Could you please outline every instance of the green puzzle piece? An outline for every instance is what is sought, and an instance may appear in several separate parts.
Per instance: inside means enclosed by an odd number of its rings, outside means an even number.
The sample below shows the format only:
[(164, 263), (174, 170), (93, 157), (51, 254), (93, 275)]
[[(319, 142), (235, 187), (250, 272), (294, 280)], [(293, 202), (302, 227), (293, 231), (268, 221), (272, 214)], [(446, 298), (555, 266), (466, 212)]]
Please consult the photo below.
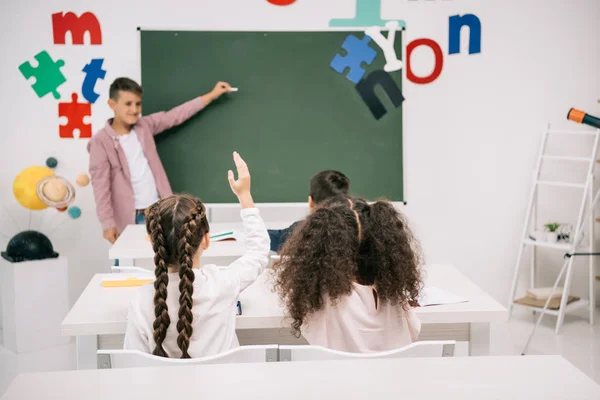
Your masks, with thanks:
[(33, 67), (29, 61), (23, 63), (18, 67), (20, 71), (26, 79), (33, 77), (35, 77), (35, 83), (31, 85), (38, 97), (42, 97), (51, 92), (56, 100), (60, 99), (60, 95), (57, 90), (58, 87), (66, 81), (66, 79), (60, 70), (65, 64), (63, 60), (54, 61), (46, 51), (42, 51), (35, 56), (35, 58), (38, 62), (38, 67)]

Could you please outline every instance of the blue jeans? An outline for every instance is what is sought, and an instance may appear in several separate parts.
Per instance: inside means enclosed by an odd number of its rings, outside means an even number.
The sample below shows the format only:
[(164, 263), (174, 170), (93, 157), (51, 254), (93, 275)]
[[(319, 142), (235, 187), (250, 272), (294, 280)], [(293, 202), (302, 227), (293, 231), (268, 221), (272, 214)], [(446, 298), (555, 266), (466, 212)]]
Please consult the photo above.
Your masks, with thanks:
[[(145, 224), (145, 214), (142, 212), (144, 211), (136, 210), (135, 219), (135, 224)], [(114, 263), (114, 266), (119, 266), (119, 261), (117, 258)]]

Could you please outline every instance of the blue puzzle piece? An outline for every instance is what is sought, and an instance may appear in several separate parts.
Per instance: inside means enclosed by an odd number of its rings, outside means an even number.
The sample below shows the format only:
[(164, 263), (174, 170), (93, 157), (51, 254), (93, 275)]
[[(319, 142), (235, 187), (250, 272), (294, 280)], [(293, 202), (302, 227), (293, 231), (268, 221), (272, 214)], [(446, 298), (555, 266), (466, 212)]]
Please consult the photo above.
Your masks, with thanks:
[(377, 51), (369, 46), (371, 39), (368, 35), (365, 35), (362, 40), (351, 34), (345, 39), (342, 47), (348, 53), (344, 56), (338, 54), (334, 57), (330, 64), (333, 69), (342, 75), (346, 69), (350, 69), (346, 77), (355, 84), (359, 82), (366, 72), (362, 65), (363, 62), (369, 65), (372, 63), (377, 55)]

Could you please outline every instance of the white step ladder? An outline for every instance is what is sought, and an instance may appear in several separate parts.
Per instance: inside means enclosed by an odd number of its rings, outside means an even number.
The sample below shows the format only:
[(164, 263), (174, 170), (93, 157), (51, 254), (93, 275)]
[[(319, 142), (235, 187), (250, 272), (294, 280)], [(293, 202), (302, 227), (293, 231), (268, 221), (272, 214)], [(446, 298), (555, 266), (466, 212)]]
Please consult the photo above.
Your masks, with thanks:
[[(576, 257), (569, 257), (559, 310), (552, 310), (515, 303), (515, 297), (524, 249), (528, 247), (532, 248), (532, 253), (530, 269), (530, 288), (535, 287), (535, 247), (542, 247), (563, 250), (560, 254), (561, 259), (566, 254), (572, 254), (577, 251), (593, 252), (594, 246), (593, 240), (594, 222), (593, 176), (600, 133), (600, 129), (567, 131), (551, 130), (548, 124), (543, 136), (533, 177), (533, 183), (530, 193), (528, 206), (513, 277), (509, 303), (509, 319), (514, 306), (523, 307), (549, 315), (557, 316), (555, 334), (559, 333), (563, 322), (565, 313), (589, 307), (589, 324), (594, 325), (595, 298), (594, 293), (594, 257), (589, 257), (589, 301), (583, 299), (567, 304), (573, 272), (573, 262)], [(535, 240), (529, 238), (531, 222), (538, 193), (538, 187), (543, 185), (556, 186), (565, 188), (582, 190), (582, 199), (575, 228), (571, 235), (571, 243), (553, 243)], [(578, 135), (593, 136), (594, 142), (590, 157), (576, 157), (549, 155), (545, 154), (548, 135)], [(543, 160), (554, 161), (570, 161), (588, 163), (586, 183), (575, 183), (548, 181), (539, 180)], [(586, 247), (581, 242), (581, 233), (587, 221), (589, 225), (588, 243)], [(585, 214), (587, 204), (588, 210)], [(537, 221), (533, 221), (534, 226)]]

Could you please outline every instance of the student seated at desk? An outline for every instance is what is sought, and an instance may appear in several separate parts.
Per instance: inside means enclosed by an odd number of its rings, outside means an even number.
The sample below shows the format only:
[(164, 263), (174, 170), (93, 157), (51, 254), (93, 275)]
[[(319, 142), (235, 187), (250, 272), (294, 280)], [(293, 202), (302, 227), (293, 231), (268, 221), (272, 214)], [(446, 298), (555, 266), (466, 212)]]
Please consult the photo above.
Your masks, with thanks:
[(286, 306), (286, 313), (292, 317), (292, 331), (297, 336), (302, 335), (311, 344), (348, 352), (375, 352), (400, 348), (416, 340), (420, 331), (420, 322), (409, 304), (417, 301), (422, 286), (420, 249), (404, 218), (389, 202), (379, 201), (371, 205), (360, 199), (349, 200), (340, 198), (317, 207), (289, 238), (281, 250), (281, 258), (273, 266), (276, 278), (275, 287)]
[[(318, 205), (339, 195), (347, 195), (350, 187), (350, 180), (341, 172), (333, 170), (325, 170), (314, 175), (309, 182), (309, 192), (308, 201), (309, 209), (312, 210)], [(278, 252), (291, 234), (298, 226), (301, 221), (298, 221), (287, 228), (279, 230), (268, 230), (271, 242), (271, 251)]]
[(241, 215), (246, 235), (245, 242), (246, 254), (227, 267), (207, 265), (200, 268), (200, 257), (209, 245), (209, 227), (205, 207), (200, 200), (189, 195), (173, 195), (160, 200), (150, 207), (146, 220), (146, 226), (153, 246), (156, 278), (153, 284), (142, 286), (130, 303), (124, 342), (124, 349), (135, 349), (163, 357), (182, 358), (195, 358), (213, 355), (229, 350), (239, 345), (235, 331), (236, 325), (235, 307), (240, 293), (257, 279), (260, 270), (268, 265), (269, 239), (265, 225), (254, 205), (250, 190), (250, 177), (246, 163), (234, 152), (234, 158), (238, 173), (238, 180), (234, 180), (233, 172), (229, 170), (229, 182), (241, 205)]

